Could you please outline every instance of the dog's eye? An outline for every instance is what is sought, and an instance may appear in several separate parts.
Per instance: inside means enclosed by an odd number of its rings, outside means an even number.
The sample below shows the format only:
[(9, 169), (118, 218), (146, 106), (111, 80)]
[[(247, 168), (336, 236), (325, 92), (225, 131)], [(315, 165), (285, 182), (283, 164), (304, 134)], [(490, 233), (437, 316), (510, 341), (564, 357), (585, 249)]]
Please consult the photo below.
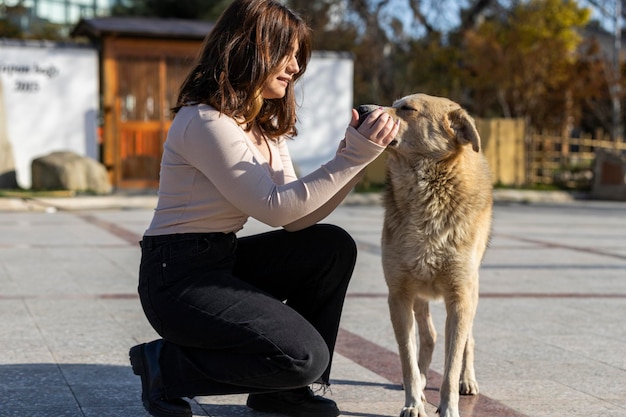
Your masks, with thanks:
[(417, 111), (417, 109), (413, 107), (412, 107), (409, 105), (404, 105), (399, 109), (406, 111)]

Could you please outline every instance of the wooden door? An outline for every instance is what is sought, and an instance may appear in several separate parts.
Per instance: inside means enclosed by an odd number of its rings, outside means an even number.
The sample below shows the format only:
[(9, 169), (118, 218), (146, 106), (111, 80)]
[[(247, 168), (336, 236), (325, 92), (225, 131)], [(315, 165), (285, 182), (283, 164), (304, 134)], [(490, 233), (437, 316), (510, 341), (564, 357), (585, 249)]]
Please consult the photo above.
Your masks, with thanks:
[(117, 184), (123, 188), (156, 188), (158, 184), (160, 164), (163, 146), (171, 121), (171, 109), (176, 103), (179, 88), (191, 65), (190, 57), (140, 56), (117, 56), (117, 73), (118, 87), (115, 102), (117, 121), (117, 145), (116, 160)]

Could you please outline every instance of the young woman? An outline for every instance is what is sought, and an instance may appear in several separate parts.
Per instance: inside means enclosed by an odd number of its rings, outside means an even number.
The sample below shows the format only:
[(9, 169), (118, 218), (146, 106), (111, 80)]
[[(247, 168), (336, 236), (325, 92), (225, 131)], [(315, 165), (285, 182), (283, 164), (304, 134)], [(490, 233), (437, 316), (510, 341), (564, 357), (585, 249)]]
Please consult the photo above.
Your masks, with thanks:
[[(276, 0), (235, 0), (224, 12), (205, 41), (197, 63), (181, 87), (175, 116), (165, 144), (161, 167), (158, 203), (151, 223), (143, 238), (138, 290), (146, 317), (162, 339), (132, 347), (129, 354), (134, 373), (141, 377), (143, 406), (154, 416), (191, 416), (190, 404), (181, 398), (205, 395), (249, 393), (247, 405), (255, 410), (281, 413), (299, 417), (334, 417), (340, 413), (334, 401), (314, 394), (308, 386), (313, 383), (329, 385), (330, 367), (344, 299), (357, 254), (353, 239), (339, 227), (317, 223), (335, 209), (359, 179), (363, 168), (377, 157), (397, 133), (398, 125), (379, 109), (359, 124), (358, 115), (353, 109), (352, 121), (333, 159), (310, 174), (297, 179), (285, 142), (296, 134), (294, 82), (303, 75), (310, 57), (310, 33), (300, 18)], [(248, 237), (235, 236), (250, 216), (280, 229)]]

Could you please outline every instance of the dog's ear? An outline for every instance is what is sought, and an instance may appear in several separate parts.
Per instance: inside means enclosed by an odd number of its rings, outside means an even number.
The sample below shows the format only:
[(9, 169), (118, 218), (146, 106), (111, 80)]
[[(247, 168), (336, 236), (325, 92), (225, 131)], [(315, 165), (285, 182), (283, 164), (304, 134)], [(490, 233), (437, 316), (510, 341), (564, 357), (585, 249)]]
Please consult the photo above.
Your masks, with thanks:
[(465, 110), (461, 109), (457, 109), (448, 113), (447, 118), (448, 116), (449, 127), (460, 144), (472, 143), (472, 149), (476, 152), (480, 152), (480, 137), (474, 123), (474, 120), (469, 116)]

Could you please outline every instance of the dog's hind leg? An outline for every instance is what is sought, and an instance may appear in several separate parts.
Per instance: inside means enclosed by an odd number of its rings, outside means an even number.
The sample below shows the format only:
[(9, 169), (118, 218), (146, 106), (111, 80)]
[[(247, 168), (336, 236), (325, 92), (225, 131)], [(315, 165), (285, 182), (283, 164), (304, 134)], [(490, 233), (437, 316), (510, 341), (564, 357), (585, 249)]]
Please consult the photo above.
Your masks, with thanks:
[(420, 371), (418, 367), (417, 354), (415, 321), (413, 309), (414, 301), (413, 297), (403, 288), (395, 290), (390, 288), (388, 300), (391, 320), (398, 346), (401, 363), (405, 396), (405, 404), (400, 414), (400, 417), (427, 417), (424, 406), (425, 398), (422, 387), (424, 384), (421, 380)]
[(437, 335), (436, 330), (433, 324), (429, 309), (429, 305), (428, 301), (418, 297), (415, 301), (414, 306), (414, 313), (418, 328), (419, 340), (419, 356), (418, 365), (421, 375), (421, 387), (423, 391), (426, 388), (428, 371), (431, 363)]
[(471, 282), (464, 285), (459, 285), (452, 291), (448, 291), (449, 295), (445, 300), (447, 314), (445, 330), (445, 359), (443, 379), (440, 392), (441, 400), (439, 410), (440, 417), (460, 417), (458, 409), (461, 371), (463, 366), (464, 354), (471, 328), (476, 308), (473, 297), (474, 286)]

